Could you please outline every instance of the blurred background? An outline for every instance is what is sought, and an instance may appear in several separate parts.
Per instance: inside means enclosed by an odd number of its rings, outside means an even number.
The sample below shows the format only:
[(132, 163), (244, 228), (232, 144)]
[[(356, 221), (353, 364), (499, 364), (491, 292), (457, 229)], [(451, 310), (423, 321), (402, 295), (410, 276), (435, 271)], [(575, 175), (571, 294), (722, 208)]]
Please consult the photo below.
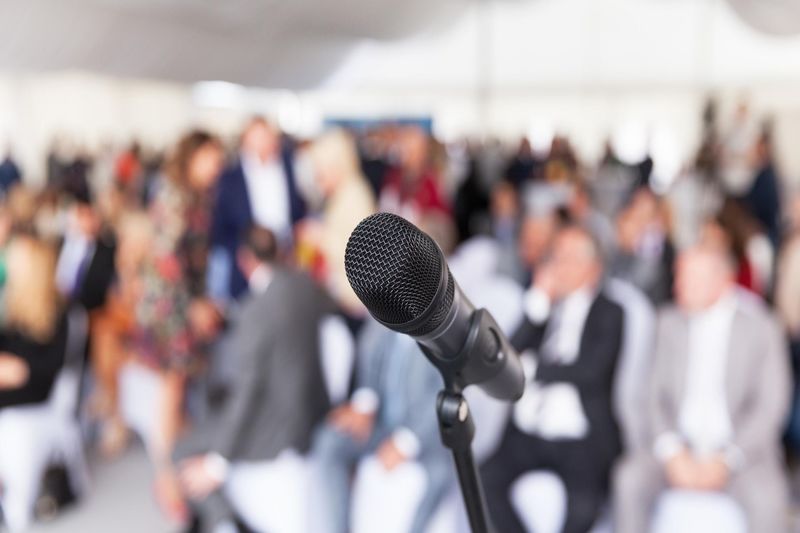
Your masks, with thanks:
[(800, 4), (792, 0), (301, 0), (72, 0), (0, 1), (0, 287), (0, 530), (52, 533), (79, 531), (447, 532), (468, 530), (449, 458), (439, 442), (433, 406), (441, 381), (411, 341), (377, 326), (349, 287), (343, 265), (347, 237), (361, 219), (379, 210), (400, 214), (429, 233), (443, 250), (467, 296), (490, 310), (529, 363), (527, 400), (510, 407), (470, 390), (478, 431), (475, 446), (499, 532), (788, 531), (800, 526), (800, 398), (796, 387), (800, 347)]

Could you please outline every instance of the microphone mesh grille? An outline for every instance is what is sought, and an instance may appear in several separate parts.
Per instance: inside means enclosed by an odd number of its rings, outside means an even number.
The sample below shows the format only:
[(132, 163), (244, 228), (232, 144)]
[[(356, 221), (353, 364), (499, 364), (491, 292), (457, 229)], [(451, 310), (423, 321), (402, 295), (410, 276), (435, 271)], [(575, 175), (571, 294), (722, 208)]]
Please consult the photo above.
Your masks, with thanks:
[[(402, 325), (420, 316), (435, 299), (443, 267), (441, 255), (435, 243), (429, 236), (401, 217), (387, 213), (377, 213), (361, 221), (350, 236), (345, 253), (345, 269), (350, 284), (358, 297), (375, 317), (388, 325)], [(444, 300), (434, 312), (431, 319), (409, 334), (422, 335), (434, 330), (444, 319), (453, 299), (453, 282), (450, 278)]]

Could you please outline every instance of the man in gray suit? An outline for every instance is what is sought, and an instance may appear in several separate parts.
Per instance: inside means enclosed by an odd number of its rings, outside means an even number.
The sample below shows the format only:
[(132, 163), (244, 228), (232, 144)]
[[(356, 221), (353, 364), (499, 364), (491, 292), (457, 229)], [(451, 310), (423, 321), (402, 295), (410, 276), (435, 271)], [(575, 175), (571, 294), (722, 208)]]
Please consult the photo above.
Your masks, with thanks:
[(649, 448), (628, 457), (618, 468), (615, 481), (615, 522), (619, 533), (641, 533), (648, 531), (651, 511), (659, 493), (669, 488), (729, 493), (740, 505), (748, 521), (749, 531), (780, 533), (788, 530), (788, 490), (781, 457), (781, 435), (789, 404), (789, 361), (784, 338), (777, 323), (764, 306), (735, 289), (733, 263), (724, 249), (697, 247), (683, 252), (677, 263), (675, 290), (677, 307), (664, 309), (659, 318), (649, 408), (653, 439)]
[(198, 511), (204, 529), (216, 527), (217, 523), (230, 518), (231, 512), (220, 491), (232, 466), (238, 463), (255, 463), (273, 460), (284, 450), (293, 450), (302, 454), (309, 450), (313, 430), (329, 410), (329, 403), (322, 371), (319, 350), (319, 332), (321, 320), (336, 309), (330, 298), (306, 275), (276, 266), (276, 239), (268, 229), (254, 227), (249, 230), (238, 256), (238, 264), (248, 280), (251, 293), (238, 313), (230, 344), (235, 353), (236, 366), (230, 392), (218, 414), (193, 430), (178, 446), (176, 454), (183, 486)]
[(320, 528), (323, 532), (340, 533), (348, 532), (352, 471), (363, 457), (375, 454), (385, 469), (391, 470), (407, 460), (418, 460), (427, 472), (427, 487), (412, 524), (411, 533), (422, 533), (454, 479), (452, 462), (440, 440), (435, 410), (437, 393), (444, 387), (438, 371), (426, 359), (412, 338), (389, 330), (371, 319), (364, 327), (360, 336), (357, 355), (357, 387), (349, 403), (334, 409), (315, 437), (313, 452), (318, 468)]

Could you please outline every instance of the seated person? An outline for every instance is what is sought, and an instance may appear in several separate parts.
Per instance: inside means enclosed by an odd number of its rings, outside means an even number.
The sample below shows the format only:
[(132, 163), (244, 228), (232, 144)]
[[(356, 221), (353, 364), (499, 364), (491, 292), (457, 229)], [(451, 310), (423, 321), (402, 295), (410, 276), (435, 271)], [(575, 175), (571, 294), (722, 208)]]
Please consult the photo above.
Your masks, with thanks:
[(33, 238), (17, 236), (11, 241), (7, 253), (7, 282), (5, 288), (5, 323), (0, 333), (0, 451), (0, 501), (7, 526), (13, 531), (26, 530), (33, 518), (34, 506), (48, 460), (44, 435), (51, 435), (47, 428), (34, 422), (42, 419), (46, 425), (50, 420), (40, 416), (43, 412), (38, 406), (46, 406), (57, 377), (64, 365), (67, 339), (67, 320), (60, 307), (55, 281), (55, 254), (47, 245)]
[(313, 451), (319, 472), (315, 481), (320, 487), (320, 527), (331, 533), (346, 533), (350, 526), (349, 516), (352, 472), (362, 458), (375, 454), (386, 469), (391, 470), (406, 461), (418, 460), (427, 472), (427, 487), (412, 524), (411, 532), (423, 533), (443, 497), (454, 480), (452, 462), (440, 440), (436, 415), (436, 398), (443, 385), (440, 375), (424, 356), (412, 338), (389, 330), (375, 321), (369, 321), (362, 330), (357, 351), (357, 387), (350, 402), (333, 410), (315, 437)]
[(313, 430), (328, 412), (329, 404), (320, 361), (319, 330), (322, 319), (334, 311), (334, 305), (328, 296), (305, 275), (283, 268), (276, 263), (277, 243), (273, 232), (254, 226), (248, 231), (237, 259), (239, 266), (249, 282), (251, 293), (242, 304), (233, 327), (231, 344), (237, 363), (230, 390), (219, 412), (197, 427), (179, 444), (175, 453), (184, 490), (192, 501), (204, 531), (211, 531), (220, 524), (232, 522), (234, 512), (219, 490), (238, 465), (257, 465), (274, 460), (286, 449), (303, 454), (309, 449)]
[(684, 251), (678, 259), (675, 289), (677, 306), (666, 308), (659, 317), (653, 373), (648, 409), (654, 439), (651, 447), (624, 459), (615, 476), (615, 512), (616, 530), (622, 533), (640, 533), (648, 530), (652, 509), (659, 494), (669, 488), (728, 493), (741, 505), (749, 523), (748, 531), (779, 533), (788, 531), (788, 490), (781, 457), (781, 436), (789, 404), (789, 361), (783, 336), (776, 322), (763, 306), (755, 304), (735, 289), (735, 261), (725, 249), (706, 245)]
[(527, 386), (523, 398), (516, 404), (498, 449), (482, 467), (482, 477), (491, 516), (498, 531), (513, 533), (525, 531), (510, 501), (509, 493), (513, 483), (525, 473), (536, 470), (551, 470), (564, 482), (568, 501), (563, 531), (571, 533), (586, 532), (592, 527), (607, 495), (607, 483), (610, 469), (621, 448), (619, 430), (612, 411), (612, 388), (622, 340), (623, 310), (605, 295), (602, 283), (601, 250), (589, 232), (577, 226), (566, 226), (556, 235), (551, 259), (536, 271), (533, 287), (525, 295), (525, 320), (510, 340), (521, 354), (526, 368)]
[(17, 237), (10, 243), (7, 259), (7, 282), (5, 290), (5, 326), (0, 334), (0, 408), (18, 405), (43, 403), (47, 400), (56, 377), (64, 363), (67, 325), (65, 315), (61, 312), (55, 282), (55, 256), (47, 245), (30, 237)]

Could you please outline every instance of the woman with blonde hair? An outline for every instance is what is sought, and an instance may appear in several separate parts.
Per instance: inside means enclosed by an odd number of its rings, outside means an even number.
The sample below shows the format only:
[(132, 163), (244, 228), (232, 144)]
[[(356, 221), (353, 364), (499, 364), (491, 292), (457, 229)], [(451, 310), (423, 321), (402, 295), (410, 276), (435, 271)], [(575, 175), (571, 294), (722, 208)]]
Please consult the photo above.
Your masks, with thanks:
[(55, 284), (55, 252), (46, 244), (29, 236), (20, 236), (12, 239), (7, 251), (7, 281), (5, 287), (5, 323), (0, 333), (0, 468), (0, 485), (4, 488), (1, 498), (7, 524), (13, 531), (25, 529), (32, 521), (34, 504), (41, 479), (44, 456), (39, 452), (46, 444), (44, 435), (39, 435), (36, 424), (26, 423), (28, 411), (15, 408), (44, 405), (48, 400), (56, 378), (64, 364), (66, 347), (67, 325)]
[(319, 220), (304, 222), (300, 229), (300, 246), (313, 246), (320, 252), (323, 260), (322, 278), (334, 297), (348, 314), (359, 315), (363, 313), (362, 305), (352, 290), (345, 275), (344, 260), (346, 244), (351, 232), (361, 220), (375, 211), (375, 199), (362, 171), (355, 143), (351, 136), (342, 130), (332, 130), (322, 136), (312, 144), (309, 150), (316, 186), (322, 198)]

